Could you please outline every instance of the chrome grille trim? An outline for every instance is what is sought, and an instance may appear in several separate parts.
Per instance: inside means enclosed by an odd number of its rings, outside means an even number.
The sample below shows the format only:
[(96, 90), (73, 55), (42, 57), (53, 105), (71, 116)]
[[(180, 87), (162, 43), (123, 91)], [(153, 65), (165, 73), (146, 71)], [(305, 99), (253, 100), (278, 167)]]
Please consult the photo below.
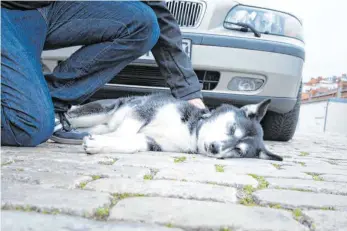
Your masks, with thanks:
[(166, 5), (177, 21), (180, 27), (182, 27), (195, 28), (199, 26), (202, 20), (206, 7), (205, 3), (203, 1), (195, 0), (167, 0)]

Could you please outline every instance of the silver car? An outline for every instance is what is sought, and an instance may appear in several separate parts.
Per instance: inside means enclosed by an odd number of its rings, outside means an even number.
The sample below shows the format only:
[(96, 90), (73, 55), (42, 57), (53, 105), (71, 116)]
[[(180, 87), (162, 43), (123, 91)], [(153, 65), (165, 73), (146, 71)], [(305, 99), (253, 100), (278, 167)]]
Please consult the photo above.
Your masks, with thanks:
[[(175, 0), (166, 2), (168, 7), (178, 22), (182, 30), (184, 50), (190, 57), (203, 89), (204, 102), (212, 108), (222, 103), (230, 103), (239, 106), (251, 103), (257, 103), (264, 99), (271, 98), (272, 102), (267, 113), (262, 122), (265, 140), (289, 141), (295, 133), (300, 108), (302, 73), (305, 55), (302, 23), (297, 17), (277, 7), (264, 5), (269, 1), (253, 0), (232, 1), (218, 0)], [(161, 76), (154, 59), (153, 55), (149, 52), (129, 65), (104, 87), (94, 95), (91, 99), (112, 98), (133, 94), (142, 94), (158, 90), (169, 91), (165, 81)], [(52, 51), (44, 51), (42, 56), (43, 62), (47, 68), (52, 69), (56, 63), (69, 57), (78, 47), (70, 47)]]

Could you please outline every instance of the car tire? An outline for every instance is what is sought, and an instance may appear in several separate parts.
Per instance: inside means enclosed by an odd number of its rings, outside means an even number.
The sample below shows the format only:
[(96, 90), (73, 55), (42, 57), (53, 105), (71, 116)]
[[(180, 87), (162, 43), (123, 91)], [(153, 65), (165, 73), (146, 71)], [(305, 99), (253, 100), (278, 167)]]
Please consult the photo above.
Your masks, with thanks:
[(299, 117), (300, 110), (301, 104), (301, 100), (302, 84), (301, 84), (298, 92), (296, 104), (292, 110), (286, 113), (282, 114), (270, 111), (267, 113), (261, 123), (263, 128), (264, 134), (264, 140), (275, 141), (281, 141), (286, 142), (292, 139), (295, 133)]

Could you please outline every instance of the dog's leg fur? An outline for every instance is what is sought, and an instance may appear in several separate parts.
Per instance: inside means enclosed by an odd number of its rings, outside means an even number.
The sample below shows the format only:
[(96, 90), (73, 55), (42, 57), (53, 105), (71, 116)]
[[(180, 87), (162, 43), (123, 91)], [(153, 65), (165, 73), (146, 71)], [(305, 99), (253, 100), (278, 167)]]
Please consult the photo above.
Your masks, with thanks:
[(130, 117), (131, 118), (126, 118), (121, 122), (123, 123), (119, 124), (116, 130), (112, 132), (105, 134), (105, 136), (112, 137), (131, 136), (136, 135), (144, 124), (146, 122), (136, 119), (134, 119)]
[(109, 126), (105, 124), (99, 124), (101, 125), (97, 125), (93, 127), (85, 129), (81, 128), (78, 130), (88, 132), (90, 134), (96, 135), (100, 135), (107, 134), (110, 130)]
[(139, 133), (137, 134), (121, 136), (111, 136), (113, 137), (102, 135), (97, 135), (84, 138), (83, 147), (86, 153), (90, 154), (94, 154), (102, 152), (105, 153), (113, 152), (120, 153), (132, 153), (146, 151), (150, 151), (151, 140), (147, 138), (144, 134)]

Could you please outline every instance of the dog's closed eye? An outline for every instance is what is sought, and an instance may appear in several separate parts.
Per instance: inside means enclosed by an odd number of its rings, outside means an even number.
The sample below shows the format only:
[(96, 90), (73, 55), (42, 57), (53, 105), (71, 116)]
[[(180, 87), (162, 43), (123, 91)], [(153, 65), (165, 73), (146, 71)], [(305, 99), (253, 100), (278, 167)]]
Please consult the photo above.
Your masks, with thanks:
[(228, 131), (229, 135), (234, 135), (234, 134), (236, 130), (236, 125), (234, 124), (230, 126)]

